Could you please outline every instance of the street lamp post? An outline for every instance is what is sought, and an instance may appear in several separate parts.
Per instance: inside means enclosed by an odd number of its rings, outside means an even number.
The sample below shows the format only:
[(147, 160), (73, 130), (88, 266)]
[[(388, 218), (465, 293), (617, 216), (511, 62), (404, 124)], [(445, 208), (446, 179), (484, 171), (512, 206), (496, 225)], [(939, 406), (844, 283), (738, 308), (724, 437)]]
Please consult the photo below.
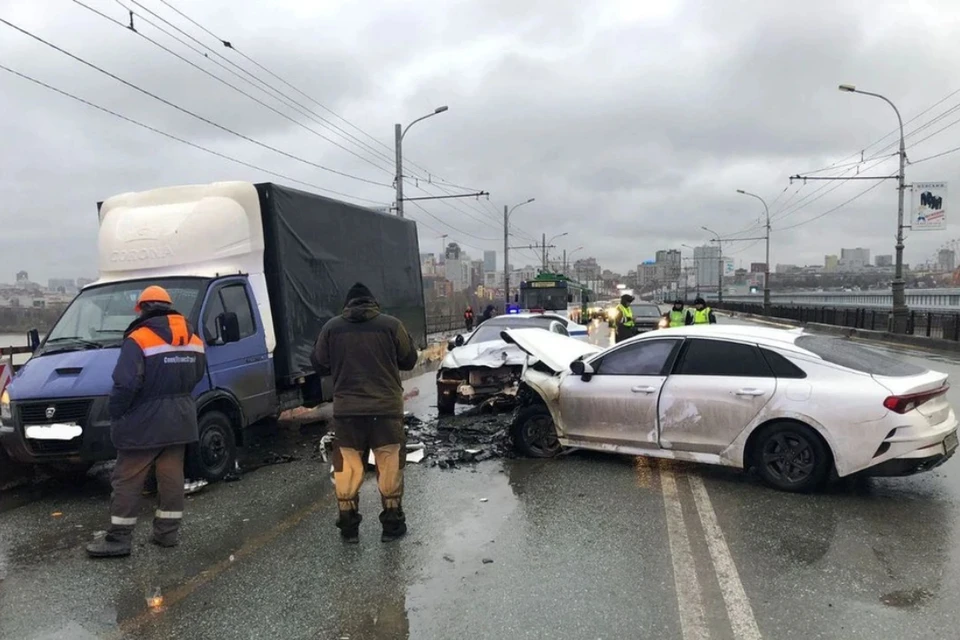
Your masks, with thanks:
[[(563, 275), (566, 275), (567, 270), (568, 258), (572, 258), (575, 253), (584, 249), (584, 246), (579, 246), (568, 253), (564, 249), (563, 268)], [(580, 278), (577, 278), (578, 283)]]
[(534, 202), (536, 198), (531, 198), (508, 209), (506, 205), (504, 207), (504, 296), (505, 303), (504, 312), (505, 314), (510, 301), (509, 295), (510, 291), (509, 262), (509, 222), (510, 216), (515, 209), (526, 204)]
[(690, 249), (693, 253), (694, 257), (687, 260), (693, 260), (694, 266), (696, 296), (699, 297), (700, 293), (699, 260), (701, 259), (696, 257), (696, 248), (692, 246), (685, 244), (681, 244), (682, 247)]
[(546, 273), (549, 267), (549, 257), (548, 246), (552, 245), (553, 241), (561, 237), (564, 237), (570, 234), (567, 232), (566, 232), (552, 236), (548, 242), (545, 238), (545, 233), (543, 236), (544, 240), (543, 245), (543, 269)]
[(765, 231), (766, 253), (764, 273), (763, 313), (765, 316), (770, 314), (770, 288), (769, 284), (770, 264), (770, 234), (771, 230), (769, 209), (767, 204), (761, 196), (739, 189), (738, 188), (737, 192), (760, 200), (765, 209)]
[(723, 265), (722, 242), (720, 234), (702, 225), (702, 229), (716, 236), (716, 240), (718, 248), (718, 287), (717, 300), (718, 304), (722, 304), (723, 272)]
[(395, 177), (396, 199), (396, 208), (398, 217), (403, 218), (403, 181), (402, 158), (402, 140), (408, 130), (415, 124), (425, 119), (444, 112), (448, 110), (448, 106), (444, 105), (436, 108), (433, 112), (416, 119), (409, 124), (404, 129), (400, 123), (395, 124), (395, 133), (396, 173)]
[(893, 333), (902, 333), (906, 331), (908, 312), (905, 295), (905, 284), (903, 271), (904, 227), (904, 203), (906, 154), (903, 122), (899, 111), (893, 102), (884, 96), (879, 94), (856, 89), (854, 85), (843, 84), (838, 87), (840, 91), (855, 93), (877, 98), (887, 103), (895, 112), (898, 120), (900, 132), (898, 184), (898, 215), (895, 254), (895, 275), (891, 284), (893, 307)]

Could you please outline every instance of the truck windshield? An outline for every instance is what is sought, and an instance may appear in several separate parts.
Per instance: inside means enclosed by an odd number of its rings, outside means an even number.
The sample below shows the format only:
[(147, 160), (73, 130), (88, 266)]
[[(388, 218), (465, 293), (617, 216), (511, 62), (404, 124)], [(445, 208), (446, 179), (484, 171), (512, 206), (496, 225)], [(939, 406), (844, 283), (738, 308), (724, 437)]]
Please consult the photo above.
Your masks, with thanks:
[(129, 281), (112, 283), (85, 289), (73, 301), (48, 335), (38, 355), (55, 351), (99, 348), (119, 345), (127, 328), (136, 317), (135, 306), (140, 292), (150, 284), (156, 284), (165, 288), (171, 296), (175, 308), (186, 316), (195, 325), (199, 310), (208, 281), (200, 278), (160, 278), (150, 281)]
[(568, 289), (559, 287), (552, 287), (548, 288), (526, 288), (521, 290), (521, 306), (525, 309), (560, 310), (566, 310), (568, 307)]

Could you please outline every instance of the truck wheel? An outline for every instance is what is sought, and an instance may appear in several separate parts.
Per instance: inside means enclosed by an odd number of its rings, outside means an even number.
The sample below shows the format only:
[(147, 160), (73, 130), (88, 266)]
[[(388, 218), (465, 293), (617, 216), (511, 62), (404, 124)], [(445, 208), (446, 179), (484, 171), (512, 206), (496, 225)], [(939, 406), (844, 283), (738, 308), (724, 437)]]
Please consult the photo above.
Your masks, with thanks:
[(186, 455), (186, 471), (189, 478), (201, 478), (211, 481), (219, 481), (234, 468), (237, 451), (233, 427), (228, 417), (219, 411), (210, 411), (200, 416), (198, 428), (200, 441), (189, 446)]
[(561, 449), (552, 417), (546, 406), (537, 404), (520, 409), (514, 419), (511, 429), (514, 445), (521, 453), (534, 458), (549, 458), (554, 457), (560, 453)]
[(455, 390), (448, 390), (448, 393), (444, 393), (442, 386), (438, 385), (437, 394), (437, 402), (438, 414), (446, 416), (455, 414), (456, 394)]

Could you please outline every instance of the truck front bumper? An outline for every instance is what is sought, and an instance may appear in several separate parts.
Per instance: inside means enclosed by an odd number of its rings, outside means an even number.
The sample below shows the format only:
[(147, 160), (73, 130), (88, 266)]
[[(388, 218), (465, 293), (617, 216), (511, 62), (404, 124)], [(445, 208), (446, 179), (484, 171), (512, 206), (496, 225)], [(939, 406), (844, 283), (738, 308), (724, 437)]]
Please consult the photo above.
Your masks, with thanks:
[[(11, 406), (12, 418), (4, 420), (0, 426), (0, 443), (14, 460), (30, 464), (57, 463), (89, 463), (111, 459), (116, 455), (110, 435), (110, 421), (106, 397), (93, 397), (50, 400), (36, 400), (14, 401)], [(41, 426), (53, 424), (58, 420), (58, 414), (64, 415), (82, 428), (82, 434), (70, 440), (39, 439), (27, 438), (24, 427), (34, 425)], [(46, 418), (46, 411), (49, 407), (54, 409), (53, 418)]]

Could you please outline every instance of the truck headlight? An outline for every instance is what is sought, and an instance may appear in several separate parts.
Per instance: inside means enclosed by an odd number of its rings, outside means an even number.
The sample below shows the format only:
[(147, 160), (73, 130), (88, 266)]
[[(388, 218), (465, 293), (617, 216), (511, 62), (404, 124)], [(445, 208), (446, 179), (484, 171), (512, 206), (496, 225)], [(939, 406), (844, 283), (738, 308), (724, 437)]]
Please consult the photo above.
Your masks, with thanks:
[(12, 414), (10, 401), (10, 397), (8, 391), (4, 390), (0, 398), (0, 419), (5, 420), (12, 420)]

